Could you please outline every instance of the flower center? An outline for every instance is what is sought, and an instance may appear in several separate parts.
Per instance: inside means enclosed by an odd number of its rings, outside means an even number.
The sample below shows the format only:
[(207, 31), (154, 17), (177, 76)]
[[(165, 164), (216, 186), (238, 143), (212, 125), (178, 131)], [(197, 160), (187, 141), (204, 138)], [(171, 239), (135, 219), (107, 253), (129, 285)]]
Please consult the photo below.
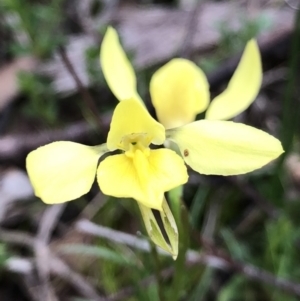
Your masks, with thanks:
[(149, 156), (150, 152), (150, 150), (149, 146), (152, 139), (148, 134), (144, 133), (132, 133), (134, 134), (127, 135), (123, 137), (122, 136), (121, 144), (122, 148), (125, 152), (125, 155), (131, 158), (133, 158), (135, 154), (136, 151), (138, 150), (142, 152), (147, 156)]

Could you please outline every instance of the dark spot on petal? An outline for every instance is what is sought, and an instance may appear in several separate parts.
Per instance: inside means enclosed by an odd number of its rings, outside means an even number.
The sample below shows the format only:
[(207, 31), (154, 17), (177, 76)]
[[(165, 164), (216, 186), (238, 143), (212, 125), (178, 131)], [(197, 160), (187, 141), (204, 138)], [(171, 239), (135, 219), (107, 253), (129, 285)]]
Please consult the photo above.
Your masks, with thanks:
[(189, 154), (189, 153), (188, 149), (185, 149), (183, 153), (186, 158)]

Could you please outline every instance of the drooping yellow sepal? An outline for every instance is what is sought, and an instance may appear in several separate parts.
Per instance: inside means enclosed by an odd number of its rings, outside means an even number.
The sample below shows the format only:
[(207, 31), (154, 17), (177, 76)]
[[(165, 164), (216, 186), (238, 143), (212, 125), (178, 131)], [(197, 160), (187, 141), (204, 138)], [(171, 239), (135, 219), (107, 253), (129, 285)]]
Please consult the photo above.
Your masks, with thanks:
[(167, 131), (167, 137), (178, 145), (182, 155), (186, 163), (199, 173), (211, 175), (225, 175), (223, 176), (243, 174), (252, 171), (261, 167), (278, 157), (283, 151), (280, 141), (265, 132), (246, 125), (227, 121), (222, 121), (200, 120), (179, 128)]
[(160, 213), (163, 226), (168, 238), (169, 242), (167, 242), (163, 234), (151, 209), (140, 204), (139, 206), (144, 223), (147, 232), (151, 240), (158, 246), (167, 252), (171, 254), (174, 260), (176, 260), (178, 253), (178, 247), (179, 235), (176, 223), (172, 213), (165, 198), (163, 198), (162, 205), (162, 209)]
[(94, 181), (96, 172), (98, 159), (105, 153), (106, 146), (100, 147), (94, 147), (86, 146), (78, 143), (63, 141), (58, 142), (54, 142), (39, 148), (33, 151), (27, 156), (26, 163), (27, 171), (36, 195), (42, 199), (46, 204), (54, 204), (66, 202), (77, 198), (87, 193), (90, 189)]
[(196, 115), (204, 111), (207, 107), (209, 103), (209, 86), (205, 74), (191, 61), (184, 59), (177, 58), (170, 61), (157, 71), (154, 74), (150, 83), (150, 91), (153, 105), (155, 107), (158, 119), (166, 128), (172, 128), (184, 125), (195, 120)]
[(104, 159), (99, 165), (97, 173), (97, 178), (100, 188), (104, 194), (111, 195), (117, 197), (129, 197), (133, 198), (145, 206), (153, 209), (162, 210), (162, 203), (164, 192), (187, 182), (188, 176), (183, 160), (173, 151), (165, 149), (142, 151), (138, 149), (130, 157), (124, 154), (110, 156)]
[(224, 120), (231, 119), (245, 110), (246, 110), (255, 99), (259, 91), (262, 80), (262, 70), (260, 52), (256, 41), (252, 38), (247, 44), (239, 64), (232, 77), (226, 89), (213, 100), (206, 113), (206, 119), (215, 120)]
[(163, 126), (154, 119), (151, 116), (141, 102), (134, 99), (129, 99), (123, 101), (118, 104), (114, 111), (107, 140), (107, 145), (110, 150), (120, 149), (124, 149), (123, 144), (122, 146), (124, 137), (134, 134), (145, 134), (149, 140), (148, 146), (151, 143), (159, 145), (164, 143), (165, 137), (165, 130)]
[(103, 39), (101, 47), (100, 56), (100, 61), (103, 73), (109, 87), (113, 93), (119, 101), (131, 98), (135, 98), (141, 100), (136, 90), (136, 78), (134, 70), (123, 49), (120, 43), (118, 35), (115, 29), (109, 26)]

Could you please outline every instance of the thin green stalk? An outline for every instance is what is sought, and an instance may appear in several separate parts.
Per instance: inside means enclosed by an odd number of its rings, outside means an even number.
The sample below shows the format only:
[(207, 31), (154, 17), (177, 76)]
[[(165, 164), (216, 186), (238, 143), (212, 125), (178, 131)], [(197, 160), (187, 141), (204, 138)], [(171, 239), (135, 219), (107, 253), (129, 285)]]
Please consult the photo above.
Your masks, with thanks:
[(183, 248), (179, 247), (179, 254), (175, 263), (175, 271), (172, 284), (172, 288), (171, 295), (169, 299), (169, 300), (176, 301), (180, 299), (181, 291), (183, 287), (184, 280), (185, 274), (184, 270), (185, 268), (185, 253), (187, 252), (184, 252)]
[(154, 267), (156, 280), (157, 284), (158, 298), (159, 301), (164, 301), (164, 296), (162, 286), (161, 268), (160, 264), (159, 257), (155, 244), (151, 242), (151, 253), (154, 263)]
[[(150, 246), (150, 253), (154, 263), (154, 272), (157, 284), (158, 300), (159, 301), (164, 301), (164, 295), (162, 285), (163, 281), (162, 283), (161, 271), (162, 271), (160, 263), (156, 245), (151, 241), (153, 240), (149, 240)], [(140, 217), (140, 223), (143, 228), (144, 228), (144, 232), (147, 233), (147, 227), (144, 220), (143, 216), (143, 206), (141, 206), (138, 204), (140, 212), (139, 219)]]
[(188, 215), (184, 206), (182, 203), (182, 198), (183, 186), (181, 186), (176, 188), (169, 192), (170, 203), (178, 229), (179, 235), (179, 251), (177, 259), (175, 262), (175, 271), (172, 284), (172, 289), (170, 295), (169, 300), (176, 301), (180, 299), (182, 289), (183, 289), (185, 274), (185, 269), (186, 253), (188, 248), (189, 242), (189, 224)]
[(281, 157), (278, 163), (278, 170), (280, 170), (284, 161), (286, 157), (290, 152), (292, 147), (294, 135), (296, 130), (298, 129), (300, 116), (300, 102), (292, 98), (294, 94), (296, 86), (297, 74), (299, 69), (300, 59), (300, 10), (298, 10), (296, 17), (294, 28), (294, 32), (292, 40), (290, 60), (289, 61), (289, 67), (288, 80), (284, 97), (283, 111), (282, 120), (281, 139), (285, 153)]

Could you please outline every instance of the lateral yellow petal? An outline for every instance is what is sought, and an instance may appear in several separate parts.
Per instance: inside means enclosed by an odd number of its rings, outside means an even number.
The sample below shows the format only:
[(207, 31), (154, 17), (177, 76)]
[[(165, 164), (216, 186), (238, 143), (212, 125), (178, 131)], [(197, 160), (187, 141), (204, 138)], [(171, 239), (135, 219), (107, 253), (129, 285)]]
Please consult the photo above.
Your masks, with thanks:
[(163, 126), (154, 119), (151, 116), (141, 102), (134, 99), (129, 99), (121, 102), (117, 105), (114, 111), (108, 135), (107, 142), (108, 149), (113, 150), (118, 149), (122, 149), (121, 141), (124, 136), (135, 134), (146, 134), (151, 142), (158, 145), (162, 144), (165, 140), (165, 130)]
[(195, 120), (196, 115), (204, 111), (207, 107), (209, 103), (209, 85), (206, 77), (202, 70), (189, 60), (178, 58), (170, 61), (153, 74), (150, 84), (150, 91), (153, 105), (155, 107), (158, 119), (166, 128), (172, 128), (184, 125)]
[(234, 175), (243, 174), (252, 171), (261, 167), (278, 157), (283, 151), (280, 141), (265, 132), (246, 125), (227, 121), (220, 121), (200, 120), (179, 128), (171, 130), (167, 133), (168, 137), (176, 143), (179, 147), (185, 162), (198, 172), (203, 174), (220, 175)]
[(206, 113), (206, 119), (215, 120), (223, 120), (230, 119), (247, 109), (257, 96), (262, 82), (262, 70), (260, 52), (256, 41), (252, 38), (247, 44), (239, 64), (232, 77), (228, 85), (227, 89), (213, 100)]
[(26, 159), (26, 167), (36, 195), (42, 199), (46, 204), (54, 204), (66, 202), (77, 198), (87, 193), (90, 189), (94, 181), (99, 157), (103, 154), (95, 147), (86, 146), (78, 143), (63, 141), (51, 143), (47, 145), (40, 147), (29, 154)]
[(100, 61), (103, 73), (107, 83), (109, 87), (115, 96), (119, 101), (130, 98), (134, 97), (139, 99), (136, 89), (136, 78), (134, 70), (123, 49), (120, 43), (118, 35), (115, 29), (109, 26), (103, 39), (101, 47), (100, 56)]
[(162, 205), (164, 193), (169, 190), (186, 182), (188, 178), (186, 168), (182, 159), (173, 151), (165, 149), (151, 150), (149, 156), (137, 149), (134, 158), (130, 158), (124, 154), (110, 156), (104, 159), (100, 164), (97, 171), (97, 178), (100, 188), (105, 194), (117, 197), (131, 197), (146, 206), (153, 209), (162, 210)]

